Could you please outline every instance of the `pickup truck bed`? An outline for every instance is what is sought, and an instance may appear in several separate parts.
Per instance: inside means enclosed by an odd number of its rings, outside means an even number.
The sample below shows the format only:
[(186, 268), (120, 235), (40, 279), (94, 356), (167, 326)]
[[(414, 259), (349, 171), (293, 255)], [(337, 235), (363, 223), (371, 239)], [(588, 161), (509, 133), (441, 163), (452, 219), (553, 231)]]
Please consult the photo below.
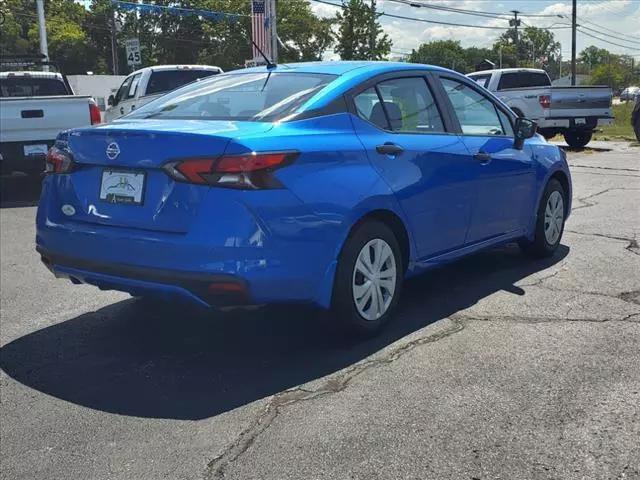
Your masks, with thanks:
[[(60, 131), (75, 127), (89, 126), (100, 121), (100, 113), (94, 101), (88, 96), (75, 96), (60, 74), (45, 72), (7, 72), (0, 74), (1, 95), (0, 100), (0, 170), (2, 174), (10, 174), (17, 171), (29, 174), (40, 174), (44, 169), (44, 161), (46, 154)], [(62, 94), (46, 95), (53, 92)]]

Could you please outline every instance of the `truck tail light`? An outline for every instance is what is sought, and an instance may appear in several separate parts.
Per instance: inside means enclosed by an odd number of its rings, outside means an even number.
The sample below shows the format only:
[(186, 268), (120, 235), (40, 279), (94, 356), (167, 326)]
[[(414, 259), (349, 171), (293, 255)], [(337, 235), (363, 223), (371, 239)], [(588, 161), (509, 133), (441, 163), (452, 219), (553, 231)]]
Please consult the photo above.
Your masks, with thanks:
[(225, 155), (214, 158), (200, 158), (186, 159), (169, 162), (163, 167), (166, 173), (174, 179), (178, 181), (202, 185), (212, 185), (230, 188), (253, 189), (282, 188), (281, 184), (271, 173), (276, 169), (293, 163), (299, 152), (288, 151), (286, 152), (251, 153), (239, 155)]
[(69, 173), (73, 171), (75, 167), (75, 163), (69, 153), (54, 146), (48, 151), (46, 158), (46, 164), (45, 173), (50, 174)]
[(540, 104), (542, 108), (546, 109), (550, 108), (551, 103), (551, 99), (550, 95), (540, 95), (538, 98)]
[(89, 109), (91, 125), (99, 124), (102, 123), (101, 113), (99, 108), (95, 101), (91, 98), (89, 101)]

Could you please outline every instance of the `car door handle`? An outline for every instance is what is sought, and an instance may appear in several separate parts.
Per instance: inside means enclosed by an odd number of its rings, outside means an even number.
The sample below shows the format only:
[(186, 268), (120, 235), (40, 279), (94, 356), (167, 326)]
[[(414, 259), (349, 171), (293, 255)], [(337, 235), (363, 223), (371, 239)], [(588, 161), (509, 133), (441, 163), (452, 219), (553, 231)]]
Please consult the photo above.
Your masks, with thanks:
[(383, 144), (376, 147), (376, 151), (381, 154), (392, 155), (397, 155), (401, 154), (404, 150), (400, 145), (389, 142)]
[(474, 158), (478, 161), (483, 164), (490, 162), (492, 158), (490, 154), (482, 151), (480, 151), (474, 155)]

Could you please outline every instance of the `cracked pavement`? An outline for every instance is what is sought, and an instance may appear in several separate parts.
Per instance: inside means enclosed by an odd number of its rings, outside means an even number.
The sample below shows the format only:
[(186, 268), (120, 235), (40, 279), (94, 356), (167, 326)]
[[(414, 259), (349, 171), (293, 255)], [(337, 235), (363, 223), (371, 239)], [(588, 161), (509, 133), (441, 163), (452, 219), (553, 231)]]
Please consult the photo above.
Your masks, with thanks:
[(381, 337), (356, 344), (338, 337), (312, 308), (283, 306), (225, 313), (218, 318), (185, 311), (150, 312), (126, 295), (54, 280), (33, 252), (34, 207), (7, 208), (0, 210), (1, 311), (0, 349), (0, 477), (8, 479), (286, 479), (290, 478), (337, 479), (640, 479), (640, 149), (617, 143), (592, 142), (611, 151), (568, 152), (574, 183), (574, 209), (556, 258), (529, 262), (513, 245), (487, 251), (407, 282), (397, 319)]

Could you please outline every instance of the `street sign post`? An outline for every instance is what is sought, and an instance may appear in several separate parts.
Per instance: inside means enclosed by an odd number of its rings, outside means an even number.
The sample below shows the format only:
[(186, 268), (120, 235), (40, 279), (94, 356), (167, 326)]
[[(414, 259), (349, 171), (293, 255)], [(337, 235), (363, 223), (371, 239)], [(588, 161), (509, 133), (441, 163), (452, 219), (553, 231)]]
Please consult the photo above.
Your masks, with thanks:
[(130, 38), (125, 41), (126, 55), (128, 65), (134, 67), (142, 64), (139, 39), (137, 38)]

